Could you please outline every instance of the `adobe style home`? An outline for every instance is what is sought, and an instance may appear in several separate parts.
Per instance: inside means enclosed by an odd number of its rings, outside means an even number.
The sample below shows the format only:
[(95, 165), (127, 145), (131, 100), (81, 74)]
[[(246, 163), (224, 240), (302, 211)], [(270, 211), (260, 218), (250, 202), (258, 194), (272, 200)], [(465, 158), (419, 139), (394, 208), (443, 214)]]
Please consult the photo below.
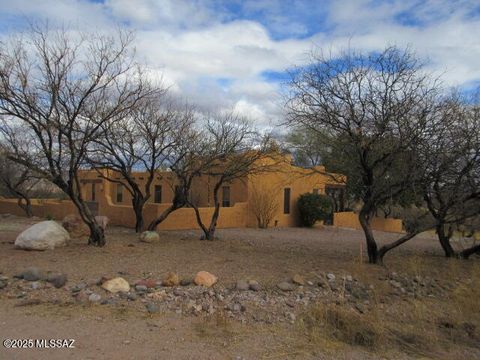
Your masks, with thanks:
[[(267, 195), (275, 205), (274, 214), (268, 227), (291, 227), (300, 225), (297, 207), (297, 202), (300, 195), (309, 192), (329, 195), (334, 203), (333, 226), (361, 229), (357, 214), (344, 211), (343, 204), (346, 176), (326, 172), (323, 166), (306, 169), (293, 165), (291, 155), (281, 155), (282, 161), (276, 161), (275, 167), (268, 171), (247, 176), (224, 185), (220, 192), (221, 208), (217, 228), (241, 228), (258, 226), (255, 210), (259, 194)], [(105, 169), (101, 174), (96, 170), (82, 170), (80, 174), (82, 195), (89, 207), (95, 215), (106, 215), (110, 220), (110, 224), (134, 228), (135, 218), (129, 193), (122, 185), (105, 179), (106, 174), (112, 180), (122, 180), (120, 175)], [(169, 171), (159, 171), (152, 185), (152, 196), (144, 208), (144, 218), (146, 226), (172, 203), (176, 182), (175, 175)], [(197, 204), (203, 220), (208, 223), (214, 210), (213, 197), (214, 178), (203, 176), (196, 179), (191, 188), (190, 199)], [(62, 220), (66, 215), (78, 213), (71, 200), (39, 199), (32, 199), (33, 214), (38, 217)], [(174, 211), (158, 226), (156, 230), (173, 230), (198, 229), (195, 213), (192, 208), (185, 207)], [(402, 232), (402, 221), (398, 219), (372, 218), (371, 225), (374, 230), (393, 232)], [(18, 207), (16, 199), (0, 199), (0, 214), (12, 214), (25, 217), (24, 211)], [(146, 179), (146, 174), (138, 171), (135, 175), (137, 182)]]
[[(235, 180), (223, 186), (220, 191), (221, 208), (218, 223), (218, 228), (258, 227), (254, 206), (258, 203), (258, 194), (268, 194), (276, 204), (276, 210), (269, 227), (287, 227), (300, 225), (296, 203), (300, 195), (307, 192), (328, 194), (336, 200), (336, 211), (343, 211), (343, 201), (345, 176), (326, 173), (325, 168), (320, 166), (308, 170), (292, 165), (291, 155), (282, 155), (283, 159), (279, 161), (267, 171)], [(105, 169), (101, 175), (97, 170), (82, 170), (81, 175), (81, 184), (82, 194), (92, 211), (96, 214), (108, 216), (113, 224), (134, 227), (135, 219), (131, 204), (131, 195), (123, 185), (103, 178), (107, 176), (111, 180), (122, 180), (121, 175)], [(152, 186), (152, 195), (144, 209), (145, 224), (147, 224), (170, 206), (173, 200), (176, 183), (175, 174), (169, 171), (158, 171)], [(195, 179), (190, 192), (190, 201), (197, 203), (204, 221), (208, 222), (214, 209), (213, 190), (215, 179), (205, 175)], [(194, 210), (186, 207), (171, 213), (167, 219), (158, 226), (158, 230), (191, 229), (198, 229)], [(146, 173), (139, 172), (134, 174), (136, 181), (143, 182), (147, 177)], [(263, 161), (274, 161), (267, 159)]]

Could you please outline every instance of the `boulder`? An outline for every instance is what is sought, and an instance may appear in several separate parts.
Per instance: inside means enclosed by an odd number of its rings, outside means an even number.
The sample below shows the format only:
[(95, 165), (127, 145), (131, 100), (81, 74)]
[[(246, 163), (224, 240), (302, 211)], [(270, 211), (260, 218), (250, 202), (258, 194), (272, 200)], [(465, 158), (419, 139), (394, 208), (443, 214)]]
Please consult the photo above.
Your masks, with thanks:
[(135, 285), (139, 285), (144, 286), (147, 288), (155, 288), (157, 285), (157, 281), (154, 279), (143, 279), (136, 282)]
[(255, 291), (260, 291), (261, 289), (261, 287), (259, 283), (255, 280), (251, 280), (248, 282), (250, 290)]
[(27, 281), (35, 281), (42, 280), (45, 278), (45, 274), (38, 268), (36, 267), (30, 267), (25, 270), (19, 275), (17, 276), (18, 278), (23, 279)]
[(278, 288), (283, 291), (293, 291), (295, 288), (296, 287), (292, 284), (288, 282), (285, 281), (278, 284), (277, 285)]
[(128, 282), (124, 279), (120, 277), (119, 277), (108, 280), (106, 281), (102, 284), (102, 288), (108, 291), (113, 293), (122, 292), (127, 292), (130, 290), (130, 286)]
[(141, 233), (139, 240), (142, 242), (149, 243), (157, 242), (161, 239), (160, 238), (159, 234), (155, 231), (145, 231)]
[(67, 276), (64, 274), (50, 274), (47, 279), (47, 281), (51, 283), (55, 288), (60, 288), (64, 286), (66, 284), (67, 280)]
[(171, 287), (172, 286), (177, 286), (181, 283), (177, 274), (172, 272), (169, 272), (164, 278), (162, 281), (162, 285), (165, 286)]
[(236, 283), (236, 290), (243, 291), (249, 290), (249, 285), (247, 281), (243, 280), (238, 280)]
[(95, 293), (93, 293), (89, 295), (88, 300), (93, 303), (99, 303), (102, 299), (100, 295)]
[(95, 222), (104, 230), (102, 231), (106, 231), (107, 226), (109, 222), (109, 218), (106, 216), (95, 216)]
[(208, 272), (204, 271), (199, 271), (196, 275), (194, 279), (194, 283), (201, 286), (210, 287), (214, 285), (218, 280), (218, 278), (214, 275)]
[(303, 285), (301, 286), (305, 285), (305, 281), (303, 277), (301, 275), (297, 274), (293, 276), (292, 281), (294, 283), (298, 285)]
[(80, 216), (74, 214), (70, 214), (65, 217), (64, 218), (62, 222), (62, 226), (68, 231), (70, 235), (74, 237), (87, 236), (90, 234), (90, 230), (88, 226), (84, 223)]
[(54, 221), (42, 221), (26, 229), (26, 230), (19, 234), (15, 241), (15, 247), (20, 249), (31, 250), (42, 250), (53, 249), (60, 246), (65, 246), (70, 238), (69, 233), (61, 226)]

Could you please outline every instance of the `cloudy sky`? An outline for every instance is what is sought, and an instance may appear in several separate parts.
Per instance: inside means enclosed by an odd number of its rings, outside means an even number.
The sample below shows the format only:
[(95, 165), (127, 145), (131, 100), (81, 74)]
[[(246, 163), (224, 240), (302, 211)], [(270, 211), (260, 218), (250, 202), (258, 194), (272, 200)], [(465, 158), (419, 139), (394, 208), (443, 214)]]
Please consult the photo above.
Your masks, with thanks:
[(383, 1), (353, 0), (192, 0), (188, 1), (178, 0), (0, 0), (0, 38), (19, 31), (25, 26), (26, 20), (48, 20), (53, 24), (72, 25), (80, 29), (111, 31), (119, 26), (136, 30), (136, 46), (139, 56), (153, 69), (159, 72), (175, 93), (203, 107), (214, 109), (233, 109), (252, 118), (259, 124), (274, 126), (281, 121), (281, 90), (287, 78), (285, 71), (295, 65), (303, 65), (312, 49), (321, 48), (334, 53), (347, 46), (366, 51), (380, 50), (388, 45), (409, 46), (429, 61), (429, 69), (442, 75), (446, 84), (470, 89), (480, 84), (480, 0), (387, 0)]

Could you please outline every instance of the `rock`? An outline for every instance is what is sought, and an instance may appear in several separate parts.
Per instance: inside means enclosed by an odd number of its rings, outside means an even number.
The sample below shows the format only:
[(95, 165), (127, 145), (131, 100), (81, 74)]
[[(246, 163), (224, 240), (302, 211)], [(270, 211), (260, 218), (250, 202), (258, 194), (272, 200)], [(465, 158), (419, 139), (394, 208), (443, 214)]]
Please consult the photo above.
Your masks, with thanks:
[(188, 286), (192, 284), (193, 283), (193, 279), (189, 278), (185, 278), (180, 281), (180, 285), (183, 286)]
[(292, 284), (288, 282), (285, 281), (278, 284), (277, 285), (278, 288), (283, 291), (293, 291), (295, 288), (296, 287)]
[(210, 287), (214, 285), (218, 280), (218, 278), (214, 275), (208, 272), (204, 271), (199, 271), (196, 275), (194, 279), (194, 283), (197, 285), (201, 286)]
[(394, 288), (401, 288), (401, 286), (402, 286), (400, 282), (393, 280), (391, 280), (390, 283)]
[(85, 283), (81, 283), (77, 284), (71, 288), (71, 292), (76, 293), (77, 293), (86, 288), (87, 286), (87, 284)]
[(153, 313), (158, 313), (160, 310), (158, 305), (150, 302), (145, 305), (147, 312), (152, 314)]
[(68, 214), (62, 221), (62, 226), (68, 231), (70, 235), (74, 237), (87, 236), (89, 235), (90, 231), (89, 227), (84, 223), (80, 216), (73, 214)]
[(0, 281), (0, 289), (4, 289), (7, 285), (8, 284), (7, 281)]
[(51, 283), (55, 288), (59, 288), (63, 287), (66, 284), (67, 280), (67, 276), (64, 274), (52, 274), (48, 276), (47, 281)]
[(243, 280), (238, 280), (236, 283), (236, 290), (243, 291), (249, 290), (249, 285), (247, 281)]
[(106, 231), (107, 226), (109, 222), (109, 218), (106, 216), (95, 216), (95, 222), (104, 230), (102, 231)]
[(293, 323), (295, 322), (296, 318), (295, 314), (291, 312), (287, 312), (285, 315), (290, 322)]
[(353, 277), (350, 275), (348, 275), (345, 277), (346, 281), (351, 282), (353, 281)]
[(365, 309), (363, 305), (359, 303), (356, 303), (355, 306), (354, 306), (357, 311), (362, 314), (365, 312)]
[(95, 293), (93, 293), (89, 295), (88, 300), (93, 303), (99, 303), (102, 299), (100, 295)]
[(292, 299), (288, 299), (285, 301), (286, 305), (288, 305), (289, 307), (293, 307), (291, 308), (295, 307), (295, 301), (291, 300)]
[(120, 277), (118, 277), (113, 279), (105, 281), (102, 285), (102, 288), (108, 291), (113, 293), (122, 292), (127, 292), (130, 290), (130, 286), (128, 282), (124, 279)]
[(140, 280), (135, 283), (137, 285), (142, 285), (148, 288), (155, 288), (157, 285), (157, 281), (153, 279), (143, 279), (145, 280)]
[(329, 282), (330, 281), (334, 281), (336, 277), (335, 276), (333, 273), (328, 273), (326, 276)]
[(30, 227), (19, 234), (15, 241), (15, 247), (20, 249), (31, 250), (42, 250), (53, 249), (60, 246), (65, 246), (70, 238), (69, 233), (61, 226), (54, 221), (42, 221)]
[(311, 281), (307, 281), (307, 285), (312, 286), (314, 286), (314, 283)]
[(160, 237), (158, 233), (155, 231), (145, 231), (143, 232), (142, 232), (139, 238), (140, 242), (151, 243), (160, 241)]
[(134, 293), (128, 293), (127, 298), (128, 300), (133, 301), (137, 300), (138, 296)]
[(147, 286), (143, 285), (136, 284), (138, 285), (135, 286), (135, 290), (138, 292), (146, 292), (148, 290)]
[(251, 280), (248, 282), (250, 290), (255, 291), (259, 291), (261, 290), (261, 286), (260, 285), (257, 281), (253, 280)]
[(41, 288), (41, 283), (37, 281), (35, 281), (31, 283), (31, 288), (35, 290)]
[(178, 286), (180, 282), (179, 278), (177, 274), (172, 272), (169, 272), (164, 278), (162, 281), (162, 285), (167, 287)]
[(303, 277), (298, 274), (297, 274), (293, 276), (292, 281), (294, 283), (298, 285), (304, 285), (305, 283), (305, 281)]
[(36, 267), (31, 267), (29, 268), (28, 268), (20, 274), (19, 278), (29, 281), (36, 281), (41, 280), (45, 278), (45, 274), (39, 269)]

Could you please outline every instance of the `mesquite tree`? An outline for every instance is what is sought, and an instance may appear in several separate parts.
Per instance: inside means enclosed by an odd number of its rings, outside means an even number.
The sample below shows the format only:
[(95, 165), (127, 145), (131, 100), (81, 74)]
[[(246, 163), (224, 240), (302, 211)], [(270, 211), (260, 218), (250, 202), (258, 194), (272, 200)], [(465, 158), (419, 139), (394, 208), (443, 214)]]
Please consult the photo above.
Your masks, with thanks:
[(421, 164), (419, 169), (423, 169), (425, 179), (422, 190), (424, 200), (429, 211), (435, 222), (436, 233), (446, 257), (460, 257), (467, 258), (474, 253), (480, 251), (480, 245), (469, 247), (457, 253), (451, 245), (451, 239), (455, 231), (466, 222), (480, 214), (480, 107), (456, 94), (443, 100), (441, 111), (441, 116), (431, 124), (430, 129), (432, 134), (419, 144), (418, 153)]
[[(89, 153), (89, 161), (99, 172), (100, 176), (114, 183), (121, 184), (130, 193), (132, 204), (136, 219), (135, 231), (139, 232), (143, 231), (144, 225), (143, 211), (145, 203), (151, 198), (153, 179), (159, 175), (159, 171), (173, 165), (169, 163), (182, 138), (192, 125), (193, 117), (192, 110), (187, 107), (184, 109), (180, 108), (167, 98), (165, 91), (159, 90), (157, 94), (144, 99), (125, 117), (118, 119), (114, 119), (102, 125), (101, 136), (97, 137)], [(121, 176), (115, 176), (110, 172), (106, 173), (99, 171), (103, 169), (112, 170)], [(145, 176), (139, 177), (134, 171), (145, 171)]]
[[(31, 169), (59, 187), (70, 198), (90, 230), (89, 244), (100, 246), (105, 245), (105, 237), (102, 229), (96, 222), (81, 193), (78, 170), (84, 164), (87, 149), (100, 133), (102, 125), (112, 119), (118, 119), (135, 107), (141, 99), (149, 95), (151, 91), (149, 84), (145, 81), (140, 68), (134, 61), (130, 46), (133, 39), (132, 34), (120, 32), (113, 36), (81, 34), (65, 30), (50, 30), (46, 27), (33, 27), (24, 37), (12, 39), (0, 47), (0, 115), (2, 119), (1, 130), (7, 140), (11, 140), (9, 158)], [(20, 128), (27, 140), (28, 146), (18, 142), (14, 135), (15, 127)]]
[(332, 155), (339, 151), (349, 162), (347, 177), (351, 175), (355, 185), (350, 187), (362, 204), (358, 219), (365, 234), (369, 263), (381, 263), (386, 252), (409, 240), (424, 229), (418, 228), (395, 241), (378, 248), (370, 223), (378, 207), (411, 189), (419, 179), (415, 168), (416, 160), (414, 148), (423, 135), (430, 117), (435, 116), (436, 111), (437, 84), (422, 70), (422, 65), (411, 51), (390, 47), (379, 53), (367, 54), (358, 54), (352, 51), (345, 52), (338, 58), (329, 58), (319, 55), (312, 55), (312, 63), (292, 75), (290, 99), (287, 103), (289, 125), (304, 127), (322, 137), (326, 132), (336, 139), (332, 145)]
[(269, 147), (270, 143), (267, 136), (259, 138), (257, 133), (252, 129), (249, 122), (235, 114), (230, 113), (222, 115), (217, 115), (207, 119), (203, 140), (203, 152), (198, 153), (199, 175), (204, 175), (213, 180), (213, 200), (214, 210), (208, 224), (203, 221), (199, 208), (195, 201), (187, 198), (188, 204), (194, 209), (198, 224), (204, 233), (201, 239), (214, 240), (217, 223), (220, 213), (221, 203), (219, 193), (223, 186), (236, 180), (243, 181), (249, 175), (265, 171), (273, 165), (269, 162), (264, 164), (261, 160), (266, 158), (269, 154)]
[(31, 198), (34, 191), (35, 187), (42, 180), (30, 169), (9, 159), (3, 152), (0, 155), (0, 188), (2, 195), (15, 198), (17, 199), (18, 206), (23, 210), (28, 217), (33, 217), (33, 212), (31, 202)]

